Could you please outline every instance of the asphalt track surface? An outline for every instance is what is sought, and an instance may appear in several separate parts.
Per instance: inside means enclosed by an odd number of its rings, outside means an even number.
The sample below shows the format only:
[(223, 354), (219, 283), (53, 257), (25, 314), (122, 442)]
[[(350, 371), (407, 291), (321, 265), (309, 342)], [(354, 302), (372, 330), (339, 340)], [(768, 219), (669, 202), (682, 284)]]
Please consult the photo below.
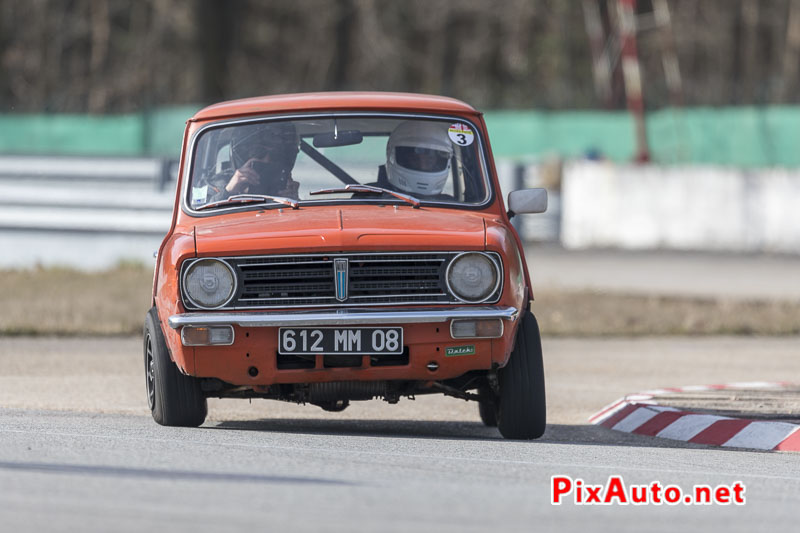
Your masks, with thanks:
[[(0, 531), (140, 531), (150, 528), (174, 531), (215, 531), (248, 528), (301, 531), (462, 531), (605, 530), (609, 531), (762, 530), (795, 526), (795, 503), (800, 495), (800, 462), (797, 454), (722, 449), (625, 434), (586, 424), (586, 416), (623, 394), (644, 388), (754, 379), (777, 380), (800, 373), (799, 338), (728, 338), (694, 339), (544, 339), (550, 423), (544, 438), (532, 442), (504, 441), (494, 429), (480, 425), (474, 404), (443, 397), (423, 397), (391, 406), (378, 402), (359, 403), (342, 413), (328, 414), (318, 409), (272, 402), (212, 401), (210, 419), (200, 430), (158, 427), (146, 413), (139, 339), (0, 339)], [(562, 506), (550, 505), (550, 477), (563, 474), (597, 485), (616, 473), (628, 484), (675, 484), (687, 491), (694, 484), (712, 485), (744, 482), (746, 505), (577, 506), (568, 498)]]

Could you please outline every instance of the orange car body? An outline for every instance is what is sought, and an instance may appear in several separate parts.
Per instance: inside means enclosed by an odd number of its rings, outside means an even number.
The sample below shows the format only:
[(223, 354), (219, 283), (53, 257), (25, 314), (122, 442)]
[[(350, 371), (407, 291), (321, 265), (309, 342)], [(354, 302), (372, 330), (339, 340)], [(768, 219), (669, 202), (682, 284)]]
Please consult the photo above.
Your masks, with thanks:
[[(510, 222), (502, 196), (482, 114), (469, 105), (450, 98), (407, 94), (354, 92), (291, 95), (245, 99), (213, 105), (196, 113), (186, 125), (172, 224), (158, 251), (153, 287), (153, 301), (171, 358), (183, 374), (200, 378), (212, 378), (256, 392), (269, 390), (269, 385), (353, 381), (409, 380), (423, 383), (455, 378), (471, 371), (496, 369), (505, 366), (513, 349), (518, 323), (518, 312), (527, 309), (533, 294), (521, 242)], [(189, 258), (316, 254), (392, 252), (488, 251), (497, 253), (502, 263), (502, 295), (490, 308), (513, 309), (506, 317), (500, 338), (453, 339), (449, 320), (402, 323), (404, 345), (408, 346), (408, 364), (399, 366), (372, 366), (366, 354), (362, 366), (326, 368), (320, 356), (312, 368), (279, 369), (275, 359), (278, 351), (278, 327), (251, 322), (233, 323), (235, 343), (222, 346), (184, 346), (180, 329), (191, 322), (192, 311), (186, 309), (181, 296), (181, 263)], [(303, 209), (253, 209), (200, 216), (187, 212), (182, 201), (190, 162), (189, 149), (196, 132), (209, 124), (247, 117), (266, 117), (319, 111), (417, 113), (463, 118), (476, 126), (483, 141), (485, 162), (493, 194), (490, 204), (474, 209), (397, 205), (329, 205)], [(447, 349), (468, 344), (475, 347), (469, 355), (454, 356)], [(447, 305), (417, 306), (413, 308), (448, 309)], [(387, 310), (403, 311), (404, 305), (385, 306)], [(255, 316), (264, 311), (240, 311)]]

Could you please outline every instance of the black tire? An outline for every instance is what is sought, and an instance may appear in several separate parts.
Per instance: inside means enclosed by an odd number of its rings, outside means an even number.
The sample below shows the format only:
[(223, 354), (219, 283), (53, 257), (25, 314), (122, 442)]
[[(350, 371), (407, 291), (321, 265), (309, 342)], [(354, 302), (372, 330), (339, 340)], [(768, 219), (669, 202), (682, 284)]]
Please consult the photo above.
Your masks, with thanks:
[(196, 378), (182, 374), (170, 357), (157, 315), (155, 306), (146, 315), (144, 327), (144, 354), (145, 372), (148, 401), (153, 418), (158, 424), (166, 426), (198, 427), (203, 423), (207, 415), (207, 401)]
[(479, 389), (478, 411), (479, 411), (480, 418), (484, 425), (488, 427), (497, 427), (497, 419), (498, 399), (492, 390), (487, 387)]
[(538, 324), (533, 314), (527, 310), (522, 317), (518, 330), (515, 347), (506, 366), (498, 372), (500, 392), (497, 416), (498, 428), (503, 437), (510, 439), (536, 439), (544, 433), (546, 425), (546, 407), (544, 375), (540, 334)]

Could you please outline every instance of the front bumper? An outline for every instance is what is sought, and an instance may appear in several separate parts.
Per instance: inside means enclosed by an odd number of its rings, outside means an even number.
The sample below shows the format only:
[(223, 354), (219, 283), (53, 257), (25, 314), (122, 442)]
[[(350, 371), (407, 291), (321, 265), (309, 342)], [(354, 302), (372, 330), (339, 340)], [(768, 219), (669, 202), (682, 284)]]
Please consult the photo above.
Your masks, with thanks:
[(478, 307), (418, 308), (395, 310), (346, 309), (326, 311), (237, 312), (203, 313), (188, 313), (169, 316), (168, 324), (175, 329), (185, 326), (199, 327), (221, 325), (237, 325), (243, 327), (338, 326), (381, 324), (443, 323), (455, 319), (479, 320), (484, 319), (498, 319), (515, 321), (519, 312), (515, 307), (491, 306)]
[[(338, 309), (306, 311), (215, 312), (175, 314), (169, 317), (168, 323), (176, 332), (185, 327), (233, 326), (236, 338), (232, 345), (198, 346), (172, 345), (173, 353), (179, 353), (185, 362), (185, 373), (202, 378), (215, 378), (239, 386), (264, 386), (280, 384), (344, 381), (422, 381), (451, 379), (474, 370), (487, 370), (504, 365), (512, 347), (513, 326), (520, 313), (513, 306), (454, 306), (447, 307), (380, 309)], [(386, 325), (402, 326), (407, 359), (392, 366), (380, 364), (380, 360), (368, 355), (361, 356), (361, 365), (354, 367), (331, 367), (326, 363), (327, 355), (316, 356), (312, 367), (296, 368), (287, 366), (278, 351), (279, 327), (354, 326), (381, 326)], [(451, 330), (452, 320), (480, 320), (484, 319), (501, 320), (506, 326), (501, 338), (453, 338)], [(464, 355), (452, 353), (453, 348), (469, 349)], [(438, 370), (431, 370), (430, 366), (438, 366)]]

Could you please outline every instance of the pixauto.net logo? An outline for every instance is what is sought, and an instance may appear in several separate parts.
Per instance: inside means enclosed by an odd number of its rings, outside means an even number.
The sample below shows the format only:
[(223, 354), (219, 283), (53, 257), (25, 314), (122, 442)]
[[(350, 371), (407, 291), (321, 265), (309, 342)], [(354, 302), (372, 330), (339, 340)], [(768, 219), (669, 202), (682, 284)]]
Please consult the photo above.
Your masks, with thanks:
[(605, 484), (592, 485), (579, 478), (574, 479), (565, 475), (553, 475), (551, 479), (551, 504), (560, 505), (565, 501), (578, 505), (679, 505), (745, 505), (745, 485), (740, 481), (736, 481), (729, 485), (720, 484), (715, 487), (699, 484), (692, 487), (689, 492), (676, 485), (663, 485), (657, 481), (646, 484), (636, 484), (626, 485), (621, 476), (615, 475), (610, 476)]

